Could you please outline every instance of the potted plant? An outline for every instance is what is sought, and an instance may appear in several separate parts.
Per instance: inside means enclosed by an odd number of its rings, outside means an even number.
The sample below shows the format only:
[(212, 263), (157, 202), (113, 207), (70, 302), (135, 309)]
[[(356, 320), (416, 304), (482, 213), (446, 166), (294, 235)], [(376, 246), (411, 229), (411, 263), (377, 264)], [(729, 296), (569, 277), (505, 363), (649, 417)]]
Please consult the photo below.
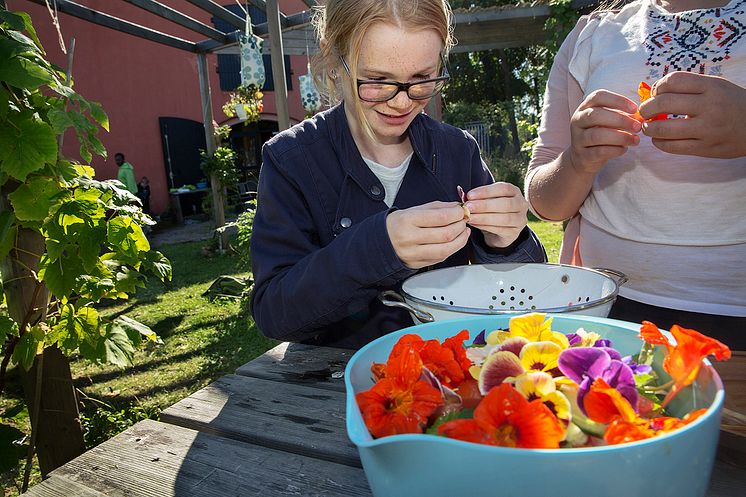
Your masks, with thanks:
[(258, 86), (252, 84), (250, 85), (242, 85), (238, 87), (234, 91), (230, 93), (228, 101), (223, 105), (222, 109), (225, 115), (230, 118), (235, 117), (248, 124), (258, 121), (263, 110), (263, 101), (262, 103), (263, 94)]

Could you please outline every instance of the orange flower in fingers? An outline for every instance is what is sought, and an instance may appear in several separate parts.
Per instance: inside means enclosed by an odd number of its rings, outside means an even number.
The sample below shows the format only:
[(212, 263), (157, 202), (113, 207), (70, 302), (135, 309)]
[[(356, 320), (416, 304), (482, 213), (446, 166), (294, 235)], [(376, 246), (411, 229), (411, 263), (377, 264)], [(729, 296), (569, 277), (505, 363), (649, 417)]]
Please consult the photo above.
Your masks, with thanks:
[[(644, 82), (640, 82), (638, 89), (638, 93), (639, 99), (641, 104), (646, 101), (652, 97), (652, 91), (651, 86)], [(647, 121), (665, 120), (668, 119), (668, 114), (662, 114), (657, 115)], [(634, 116), (638, 121), (643, 122), (646, 120), (640, 115), (639, 111), (637, 111)]]

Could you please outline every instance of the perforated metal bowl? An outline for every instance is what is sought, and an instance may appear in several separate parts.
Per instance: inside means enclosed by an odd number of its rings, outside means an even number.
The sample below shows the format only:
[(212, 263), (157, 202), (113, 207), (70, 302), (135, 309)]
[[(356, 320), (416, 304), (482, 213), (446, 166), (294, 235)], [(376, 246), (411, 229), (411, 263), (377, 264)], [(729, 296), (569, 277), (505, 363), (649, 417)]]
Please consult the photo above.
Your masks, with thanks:
[(476, 264), (440, 269), (417, 274), (403, 281), (399, 292), (391, 291), (382, 292), (379, 297), (386, 306), (406, 308), (417, 322), (428, 322), (472, 315), (513, 314), (529, 312), (572, 313), (603, 317), (607, 316), (622, 284), (627, 281), (626, 276), (618, 271), (602, 268), (591, 269), (559, 264)]

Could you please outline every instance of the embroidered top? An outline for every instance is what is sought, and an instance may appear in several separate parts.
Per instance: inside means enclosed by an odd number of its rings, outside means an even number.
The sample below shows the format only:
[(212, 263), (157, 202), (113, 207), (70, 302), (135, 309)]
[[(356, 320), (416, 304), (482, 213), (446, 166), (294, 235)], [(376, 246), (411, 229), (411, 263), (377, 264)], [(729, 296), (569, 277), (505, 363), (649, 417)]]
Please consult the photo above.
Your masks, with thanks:
[(730, 59), (732, 51), (735, 50), (746, 34), (746, 26), (743, 22), (746, 8), (746, 0), (734, 0), (724, 7), (669, 13), (651, 2), (646, 11), (647, 33), (644, 44), (648, 54), (646, 64), (649, 68), (648, 79), (656, 80), (672, 71), (684, 71), (717, 76), (722, 76), (722, 63)]
[[(651, 139), (641, 133), (639, 146), (630, 147), (624, 155), (608, 161), (595, 177), (591, 191), (580, 208), (583, 223), (569, 226), (563, 243), (564, 263), (574, 244), (569, 238), (580, 229), (580, 253), (584, 266), (616, 268), (630, 276), (630, 281), (621, 287), (620, 295), (653, 305), (716, 314), (746, 316), (746, 266), (735, 261), (746, 260), (746, 157), (731, 159), (713, 159), (665, 153), (653, 146)], [(615, 12), (600, 12), (581, 19), (558, 52), (548, 80), (541, 127), (529, 168), (526, 196), (531, 201), (530, 182), (536, 170), (555, 159), (570, 145), (570, 118), (583, 100), (595, 90), (605, 89), (638, 101), (637, 88), (640, 80), (652, 84), (667, 72), (687, 69), (697, 73), (716, 74), (746, 88), (745, 0), (733, 0), (725, 7), (670, 13), (650, 0), (638, 0)]]

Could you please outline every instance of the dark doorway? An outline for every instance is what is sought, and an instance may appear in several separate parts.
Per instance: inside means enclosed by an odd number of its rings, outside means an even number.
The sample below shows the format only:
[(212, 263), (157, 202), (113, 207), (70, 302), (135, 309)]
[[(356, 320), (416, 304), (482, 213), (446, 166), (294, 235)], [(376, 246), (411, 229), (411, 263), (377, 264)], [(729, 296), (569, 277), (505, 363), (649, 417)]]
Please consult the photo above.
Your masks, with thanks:
[(261, 120), (247, 125), (240, 123), (232, 127), (229, 138), (231, 148), (238, 154), (237, 166), (240, 174), (241, 181), (256, 181), (261, 164), (261, 153), (262, 145), (278, 132), (278, 125), (276, 121)]
[(202, 123), (194, 120), (172, 117), (160, 117), (159, 121), (162, 139), (164, 155), (164, 163), (170, 189), (182, 187), (186, 185), (195, 185), (205, 176), (200, 167), (200, 149), (206, 149), (205, 131)]

